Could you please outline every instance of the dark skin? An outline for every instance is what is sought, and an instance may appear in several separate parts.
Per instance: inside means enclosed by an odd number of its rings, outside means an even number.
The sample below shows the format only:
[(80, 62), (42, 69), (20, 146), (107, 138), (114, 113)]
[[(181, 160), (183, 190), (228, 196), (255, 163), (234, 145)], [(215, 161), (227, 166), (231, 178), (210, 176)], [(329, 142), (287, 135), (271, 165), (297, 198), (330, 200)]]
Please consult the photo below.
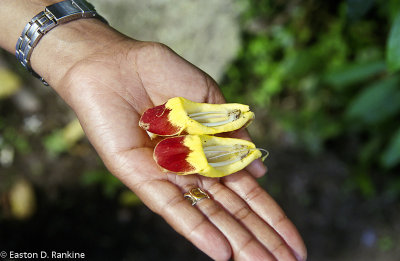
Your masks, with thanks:
[[(146, 109), (166, 102), (169, 98), (180, 96), (197, 102), (224, 103), (225, 101), (216, 83), (206, 74), (180, 57), (167, 47), (162, 44), (138, 41), (125, 37), (94, 18), (71, 22), (55, 28), (43, 38), (32, 54), (32, 66), (60, 95), (73, 109), (90, 141), (110, 171), (135, 193), (151, 210), (160, 215), (179, 233), (185, 237), (205, 253), (215, 260), (227, 260), (231, 258), (238, 260), (294, 260), (306, 258), (306, 250), (303, 242), (295, 227), (274, 200), (258, 184), (254, 178), (263, 175), (266, 170), (260, 161), (255, 161), (247, 169), (223, 178), (209, 178), (198, 175), (188, 175), (184, 176), (162, 172), (153, 159), (154, 143), (138, 125), (139, 117)], [(212, 197), (199, 201), (194, 207), (182, 195), (192, 187), (201, 187)], [(32, 1), (24, 5), (32, 4), (32, 13), (50, 1)], [(13, 51), (12, 42), (6, 39), (0, 42), (3, 48)], [(235, 137), (249, 139), (246, 131), (242, 130), (234, 133)], [(12, 1), (6, 0), (0, 6), (10, 8), (19, 4)], [(20, 34), (23, 26), (10, 32), (12, 36)], [(23, 22), (29, 21), (34, 14)]]

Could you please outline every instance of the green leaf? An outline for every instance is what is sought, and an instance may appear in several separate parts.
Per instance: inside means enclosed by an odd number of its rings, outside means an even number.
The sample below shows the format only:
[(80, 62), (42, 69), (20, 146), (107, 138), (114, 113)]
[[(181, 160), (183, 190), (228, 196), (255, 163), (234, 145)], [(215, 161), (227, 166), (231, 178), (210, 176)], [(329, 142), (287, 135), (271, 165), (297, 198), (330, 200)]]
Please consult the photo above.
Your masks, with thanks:
[(386, 60), (388, 68), (391, 72), (396, 71), (400, 68), (400, 47), (399, 49), (400, 41), (400, 12), (399, 12), (396, 17), (391, 28), (389, 35), (387, 46)]
[(394, 241), (392, 237), (388, 235), (386, 235), (378, 239), (378, 245), (380, 250), (385, 252), (388, 251), (392, 250), (395, 246), (395, 245)]
[(53, 131), (50, 135), (46, 136), (44, 140), (44, 144), (47, 150), (48, 151), (56, 155), (65, 151), (72, 147), (75, 144), (85, 135), (78, 120), (75, 118), (67, 124), (64, 128)]
[(67, 150), (68, 149), (68, 145), (65, 140), (63, 136), (62, 131), (58, 130), (59, 131), (54, 131), (49, 135), (44, 138), (44, 145), (47, 151), (48, 151), (54, 154), (58, 154), (63, 152)]
[(324, 81), (327, 83), (337, 88), (335, 89), (342, 89), (342, 88), (365, 80), (379, 73), (383, 72), (386, 68), (384, 61), (373, 61), (373, 62), (357, 64), (351, 64), (341, 67), (341, 68), (329, 73), (324, 76)]
[(102, 187), (104, 195), (108, 196), (109, 197), (113, 197), (119, 189), (123, 186), (121, 182), (114, 176), (110, 174), (107, 170), (99, 169), (101, 170), (93, 170), (85, 171), (81, 177), (81, 183), (86, 186), (100, 185)]
[(380, 135), (377, 135), (365, 142), (358, 155), (359, 161), (362, 165), (367, 167), (371, 165), (370, 164), (374, 162), (374, 158), (375, 159), (377, 154), (380, 153), (382, 144), (382, 138), (384, 138)]
[(358, 188), (365, 197), (369, 198), (374, 196), (376, 192), (375, 184), (373, 183), (372, 178), (370, 174), (368, 171), (362, 170), (360, 169), (356, 175), (355, 178), (356, 183), (358, 187)]
[(386, 149), (384, 151), (382, 155), (381, 160), (382, 165), (388, 168), (394, 167), (396, 165), (400, 163), (400, 128), (399, 128), (392, 138)]
[(359, 120), (367, 124), (376, 124), (393, 116), (400, 111), (400, 90), (398, 87), (399, 81), (399, 77), (390, 77), (379, 81), (363, 89), (354, 99), (349, 106), (346, 113), (346, 117), (351, 120)]
[(119, 196), (119, 200), (120, 204), (127, 207), (140, 205), (142, 203), (138, 196), (131, 191), (129, 190), (123, 190)]

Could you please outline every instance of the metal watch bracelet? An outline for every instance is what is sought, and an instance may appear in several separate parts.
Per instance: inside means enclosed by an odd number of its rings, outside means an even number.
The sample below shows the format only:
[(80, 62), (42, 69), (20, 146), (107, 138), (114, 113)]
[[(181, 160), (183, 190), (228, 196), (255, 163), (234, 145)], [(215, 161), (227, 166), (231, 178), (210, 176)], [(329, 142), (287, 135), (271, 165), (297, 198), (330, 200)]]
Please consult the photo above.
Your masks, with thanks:
[(48, 85), (46, 81), (33, 70), (30, 63), (30, 58), (35, 47), (43, 36), (52, 29), (58, 25), (82, 18), (97, 18), (106, 23), (108, 22), (97, 13), (94, 7), (85, 0), (66, 0), (46, 7), (45, 10), (36, 15), (24, 28), (21, 35), (18, 40), (16, 46), (16, 58), (31, 74), (40, 79), (46, 85)]

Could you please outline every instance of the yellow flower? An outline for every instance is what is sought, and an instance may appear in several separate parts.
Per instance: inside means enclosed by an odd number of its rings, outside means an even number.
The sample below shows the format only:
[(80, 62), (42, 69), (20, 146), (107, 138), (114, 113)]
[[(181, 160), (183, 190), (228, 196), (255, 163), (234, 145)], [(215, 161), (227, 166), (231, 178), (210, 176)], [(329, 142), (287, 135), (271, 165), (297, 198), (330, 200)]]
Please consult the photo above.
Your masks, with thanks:
[(209, 177), (222, 177), (236, 172), (244, 168), (254, 160), (262, 156), (260, 149), (256, 148), (254, 144), (246, 140), (230, 138), (226, 138), (204, 135), (186, 135), (167, 138), (159, 142), (154, 149), (154, 158), (156, 162), (164, 171), (177, 173), (182, 175), (193, 174), (198, 174)]
[(235, 103), (227, 104), (216, 104), (198, 103), (190, 101), (181, 97), (170, 98), (165, 104), (148, 109), (144, 112), (138, 124), (152, 136), (156, 135), (167, 136), (174, 136), (182, 134), (214, 134), (232, 131), (239, 129), (248, 125), (254, 118), (254, 113), (250, 111), (249, 106)]

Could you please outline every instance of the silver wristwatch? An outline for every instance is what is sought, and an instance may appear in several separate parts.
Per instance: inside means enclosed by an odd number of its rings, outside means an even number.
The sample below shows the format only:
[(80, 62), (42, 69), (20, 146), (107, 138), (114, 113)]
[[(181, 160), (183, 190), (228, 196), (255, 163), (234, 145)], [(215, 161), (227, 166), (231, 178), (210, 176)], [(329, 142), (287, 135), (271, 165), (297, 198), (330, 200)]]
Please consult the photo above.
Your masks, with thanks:
[(45, 34), (58, 25), (74, 20), (82, 18), (97, 18), (107, 23), (105, 19), (98, 15), (93, 6), (84, 0), (66, 0), (46, 7), (45, 10), (36, 15), (25, 27), (17, 42), (16, 49), (16, 57), (24, 67), (36, 77), (41, 79), (44, 84), (48, 85), (31, 67), (30, 62), (30, 58), (33, 50), (43, 36)]

